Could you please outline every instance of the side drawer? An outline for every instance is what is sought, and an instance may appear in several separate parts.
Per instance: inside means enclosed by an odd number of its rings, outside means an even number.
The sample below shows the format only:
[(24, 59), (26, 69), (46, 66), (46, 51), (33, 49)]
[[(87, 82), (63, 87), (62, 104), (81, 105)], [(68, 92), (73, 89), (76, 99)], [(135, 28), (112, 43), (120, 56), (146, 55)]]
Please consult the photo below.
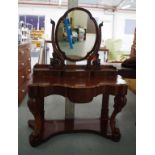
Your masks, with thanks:
[(18, 84), (19, 86), (23, 85), (24, 81), (25, 83), (27, 79), (26, 77), (25, 70), (19, 70), (18, 73)]
[(21, 61), (19, 61), (18, 64), (18, 70), (22, 70), (20, 69), (25, 70), (26, 65), (25, 62)]
[(24, 48), (25, 53), (24, 53), (26, 58), (32, 57), (31, 56), (30, 54), (31, 50), (29, 46)]
[(30, 79), (31, 69), (30, 63), (28, 63), (27, 65), (26, 63), (25, 72), (27, 80), (29, 80)]
[(20, 104), (24, 98), (26, 94), (27, 90), (27, 86), (25, 82), (23, 85), (18, 87), (18, 103)]
[(18, 48), (18, 62), (24, 62), (25, 60), (25, 50), (23, 49)]

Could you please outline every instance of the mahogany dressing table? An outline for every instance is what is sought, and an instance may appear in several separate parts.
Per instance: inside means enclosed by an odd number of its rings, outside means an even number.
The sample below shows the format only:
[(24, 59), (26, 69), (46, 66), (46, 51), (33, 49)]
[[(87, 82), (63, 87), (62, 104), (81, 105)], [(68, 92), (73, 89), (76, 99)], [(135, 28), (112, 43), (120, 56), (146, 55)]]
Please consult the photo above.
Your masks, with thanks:
[[(36, 64), (33, 69), (33, 77), (28, 86), (28, 93), (29, 97), (28, 102), (28, 106), (34, 117), (34, 120), (29, 120), (28, 124), (33, 130), (29, 138), (30, 143), (32, 146), (36, 146), (53, 136), (62, 133), (85, 132), (90, 132), (98, 134), (114, 141), (119, 141), (121, 136), (119, 128), (116, 127), (115, 119), (117, 114), (122, 110), (126, 103), (126, 96), (128, 87), (126, 83), (118, 73), (118, 69), (110, 65), (101, 65), (100, 62), (98, 53), (101, 41), (101, 27), (103, 23), (97, 25), (96, 21), (88, 10), (81, 8), (77, 7), (69, 10), (60, 18), (57, 25), (55, 30), (55, 22), (51, 20), (52, 28), (51, 42), (54, 50), (50, 65), (46, 64)], [(102, 100), (101, 117), (98, 119), (80, 119), (80, 120), (72, 118), (73, 119), (59, 120), (45, 120), (44, 101), (44, 97), (48, 96), (53, 94), (57, 94), (69, 98), (69, 100), (75, 103), (79, 103), (83, 104), (92, 101), (95, 96), (102, 94), (103, 96)], [(85, 28), (86, 37), (83, 39), (81, 34), (79, 41), (73, 42), (73, 36), (74, 26), (79, 26), (79, 28)], [(108, 104), (109, 102), (109, 95), (114, 95), (114, 109), (111, 116), (109, 116)], [(67, 60), (75, 62), (83, 60), (87, 60), (87, 65), (66, 65), (64, 60)], [(82, 23), (78, 18), (79, 13), (85, 22)], [(67, 32), (67, 38), (64, 38), (63, 32)], [(64, 23), (68, 21), (68, 25)]]

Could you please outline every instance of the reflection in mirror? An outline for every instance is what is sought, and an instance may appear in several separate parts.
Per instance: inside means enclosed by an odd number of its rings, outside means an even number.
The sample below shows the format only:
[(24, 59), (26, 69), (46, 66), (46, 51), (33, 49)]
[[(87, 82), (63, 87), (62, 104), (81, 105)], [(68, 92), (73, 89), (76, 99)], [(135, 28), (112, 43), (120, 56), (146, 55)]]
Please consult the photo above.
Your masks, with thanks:
[(62, 52), (63, 51), (65, 53), (66, 57), (73, 59), (78, 59), (82, 58), (86, 56), (88, 52), (90, 52), (94, 46), (96, 39), (96, 30), (95, 23), (91, 20), (89, 16), (85, 11), (79, 10), (75, 10), (68, 13), (64, 20), (61, 21), (58, 27), (57, 35), (58, 41), (59, 46)]

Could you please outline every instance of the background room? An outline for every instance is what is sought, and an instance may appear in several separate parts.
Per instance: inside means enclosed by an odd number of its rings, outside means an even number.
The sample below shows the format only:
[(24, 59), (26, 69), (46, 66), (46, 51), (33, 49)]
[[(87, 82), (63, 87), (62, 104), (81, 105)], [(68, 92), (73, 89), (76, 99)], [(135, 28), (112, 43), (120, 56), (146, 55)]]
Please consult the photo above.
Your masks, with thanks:
[[(136, 2), (133, 0), (122, 0), (124, 1), (118, 0), (112, 1), (106, 0), (102, 1), (96, 0), (91, 1), (87, 0), (78, 0), (78, 6), (84, 7), (88, 9), (92, 14), (95, 18), (98, 23), (103, 21), (102, 34), (102, 39), (101, 46), (106, 47), (110, 50), (108, 58), (109, 62), (110, 61), (121, 61), (125, 59), (130, 53), (131, 47), (133, 40), (136, 23)], [(67, 9), (68, 0), (59, 0), (41, 1), (19, 0), (19, 11), (18, 9), (19, 17), (19, 28), (22, 22), (29, 25), (29, 30), (30, 36), (28, 36), (32, 41), (31, 52), (34, 57), (32, 60), (32, 64), (35, 64), (37, 60), (35, 58), (40, 55), (38, 54), (41, 49), (42, 45), (44, 44), (45, 40), (51, 40), (51, 34), (52, 26), (50, 23), (50, 19), (54, 20), (57, 23), (58, 20)], [(49, 51), (49, 57), (52, 57), (52, 46), (49, 44), (47, 44), (47, 49), (51, 51)], [(101, 59), (102, 64), (107, 58), (104, 58), (103, 52), (100, 51)], [(21, 27), (18, 32), (21, 33)], [(79, 15), (80, 22), (81, 20)], [(48, 61), (49, 63), (49, 58)]]
[[(134, 75), (130, 78), (125, 78), (128, 85), (127, 104), (117, 118), (120, 122), (119, 124), (121, 128), (122, 138), (120, 142), (116, 143), (100, 138), (96, 135), (90, 134), (78, 134), (57, 136), (38, 147), (40, 150), (35, 149), (29, 145), (28, 136), (33, 131), (29, 128), (27, 123), (29, 119), (33, 119), (33, 116), (27, 104), (31, 96), (28, 92), (27, 87), (33, 76), (35, 66), (42, 64), (51, 65), (50, 59), (54, 57), (54, 50), (51, 39), (54, 34), (52, 34), (52, 21), (54, 21), (57, 26), (59, 20), (69, 8), (76, 7), (81, 7), (87, 9), (92, 15), (97, 26), (103, 21), (103, 25), (101, 28), (101, 44), (98, 51), (99, 55), (99, 61), (101, 65), (105, 65), (109, 64), (117, 66), (117, 71), (121, 68), (121, 64), (126, 60), (133, 56), (136, 57), (136, 0), (69, 0), (19, 0), (18, 3), (18, 102), (19, 106), (18, 111), (18, 127), (19, 131), (18, 135), (19, 145), (19, 154), (49, 154), (49, 152), (56, 154), (79, 154), (84, 155), (88, 153), (93, 155), (97, 152), (98, 155), (105, 153), (108, 155), (115, 153), (121, 155), (127, 154), (131, 155), (136, 153), (136, 81), (135, 68), (132, 70)], [(84, 57), (87, 52), (91, 50), (97, 36), (95, 27), (93, 27), (94, 24), (89, 16), (77, 10), (69, 14), (67, 18), (68, 26), (71, 30), (71, 34), (67, 33), (67, 24), (65, 24), (65, 20), (59, 23), (57, 37), (60, 48), (66, 51), (66, 55), (71, 58)], [(102, 95), (95, 96), (89, 104), (74, 104), (66, 97), (54, 94), (44, 97), (45, 109), (46, 114), (45, 119), (54, 119), (61, 120), (74, 117), (76, 119), (99, 119), (101, 115), (102, 99)], [(113, 113), (114, 108), (113, 105), (115, 96), (110, 95), (109, 100), (109, 115)], [(65, 64), (70, 65), (85, 65), (87, 60), (72, 62), (65, 59)], [(83, 85), (83, 79), (76, 78), (82, 83), (75, 85), (75, 89)], [(69, 82), (73, 79), (69, 76), (68, 80)], [(71, 42), (67, 36), (71, 35)], [(78, 100), (83, 99), (83, 98), (79, 95)], [(45, 86), (50, 83), (46, 82)], [(70, 87), (74, 88), (74, 84)], [(79, 146), (75, 146), (78, 142)], [(102, 81), (101, 85), (105, 83)]]
[[(136, 0), (136, 8), (130, 4), (125, 4), (127, 0), (79, 0), (79, 6), (83, 7), (91, 11), (91, 12), (96, 19), (96, 21), (104, 21), (104, 26), (102, 27), (103, 47), (106, 39), (121, 39), (122, 41), (121, 51), (128, 54), (123, 56), (123, 59), (127, 57), (130, 50), (134, 36), (134, 25), (136, 19), (136, 29), (137, 37), (136, 41), (137, 51), (136, 66), (137, 64), (136, 78), (137, 82), (136, 89), (136, 95), (130, 90), (128, 90), (127, 100), (128, 101), (126, 106), (117, 118), (120, 122), (116, 121), (120, 127), (122, 135), (120, 142), (115, 143), (96, 135), (90, 134), (74, 134), (60, 135), (52, 138), (45, 143), (35, 148), (32, 148), (29, 143), (29, 136), (32, 131), (28, 126), (27, 121), (33, 118), (27, 106), (27, 92), (21, 91), (23, 95), (21, 99), (19, 99), (18, 78), (18, 54), (19, 56), (18, 46), (23, 43), (24, 44), (30, 41), (34, 41), (31, 50), (27, 50), (31, 55), (30, 68), (32, 74), (32, 67), (39, 62), (39, 53), (41, 50), (41, 44), (46, 40), (50, 39), (51, 29), (50, 18), (57, 22), (60, 16), (62, 16), (68, 8), (68, 0), (15, 0), (13, 1), (2, 1), (0, 6), (1, 10), (0, 16), (2, 23), (0, 24), (1, 34), (0, 40), (1, 44), (1, 59), (0, 63), (1, 69), (1, 74), (0, 78), (1, 82), (1, 87), (0, 91), (1, 97), (1, 111), (0, 115), (1, 127), (1, 148), (0, 153), (9, 155), (14, 154), (24, 155), (30, 154), (37, 155), (41, 154), (65, 155), (63, 154), (72, 155), (87, 155), (85, 154), (93, 155), (114, 154), (125, 155), (127, 154), (132, 155), (136, 154), (138, 155), (155, 154), (154, 143), (155, 136), (154, 134), (155, 128), (154, 117), (155, 119), (154, 93), (153, 86), (155, 77), (154, 70), (154, 59), (155, 55), (154, 48), (155, 21), (153, 20), (154, 10), (154, 1), (146, 1)], [(65, 98), (56, 95), (53, 99), (49, 98), (46, 99), (45, 106), (48, 118), (59, 119), (65, 118), (64, 107)], [(99, 116), (101, 105), (101, 97), (97, 97), (88, 105), (82, 105), (82, 109), (79, 104), (75, 106), (75, 116), (85, 118), (92, 116), (94, 118)], [(23, 35), (23, 41), (19, 35), (21, 35), (20, 16), (28, 16), (28, 15), (40, 17), (45, 22), (43, 28), (39, 28), (39, 24), (33, 30), (31, 25), (29, 29), (24, 28), (24, 31), (30, 32), (28, 38)], [(48, 59), (52, 56), (53, 49), (49, 43), (47, 50), (49, 54)], [(109, 59), (108, 61), (117, 61), (120, 59), (115, 57), (115, 59)], [(108, 59), (106, 58), (102, 61), (102, 65)], [(101, 50), (101, 58), (104, 59), (104, 56)], [(32, 36), (36, 35), (36, 37), (30, 37), (32, 32)], [(31, 24), (31, 21), (26, 24)], [(26, 20), (24, 17), (23, 22)], [(69, 0), (73, 2), (75, 0)], [(111, 101), (111, 106), (113, 105)]]

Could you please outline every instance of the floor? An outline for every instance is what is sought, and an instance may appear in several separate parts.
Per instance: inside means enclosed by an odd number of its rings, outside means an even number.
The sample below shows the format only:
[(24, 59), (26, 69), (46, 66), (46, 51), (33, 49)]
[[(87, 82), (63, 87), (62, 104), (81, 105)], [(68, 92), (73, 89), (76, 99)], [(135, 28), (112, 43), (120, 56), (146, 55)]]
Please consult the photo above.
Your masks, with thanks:
[[(65, 134), (56, 136), (50, 139), (45, 143), (35, 148), (31, 147), (28, 140), (29, 134), (33, 131), (28, 127), (27, 122), (28, 120), (33, 118), (32, 114), (29, 111), (27, 104), (27, 95), (19, 107), (18, 115), (19, 119), (18, 121), (19, 125), (18, 124), (19, 129), (18, 133), (19, 141), (19, 155), (88, 155), (86, 154), (93, 155), (135, 155), (136, 153), (136, 102), (136, 96), (130, 91), (128, 91), (127, 100), (127, 104), (122, 111), (117, 117), (117, 123), (121, 131), (122, 135), (120, 142), (113, 142), (98, 135), (87, 133)], [(45, 98), (45, 119), (64, 119), (65, 113), (64, 114), (65, 108), (64, 110), (65, 104), (65, 98), (61, 96), (57, 95), (52, 95), (54, 96), (49, 96)], [(81, 104), (83, 105), (77, 104), (75, 106), (75, 118), (97, 118), (100, 116), (101, 104), (101, 94), (100, 96), (95, 97), (93, 101), (88, 104)], [(110, 113), (113, 109), (113, 96), (111, 96), (109, 105)]]

